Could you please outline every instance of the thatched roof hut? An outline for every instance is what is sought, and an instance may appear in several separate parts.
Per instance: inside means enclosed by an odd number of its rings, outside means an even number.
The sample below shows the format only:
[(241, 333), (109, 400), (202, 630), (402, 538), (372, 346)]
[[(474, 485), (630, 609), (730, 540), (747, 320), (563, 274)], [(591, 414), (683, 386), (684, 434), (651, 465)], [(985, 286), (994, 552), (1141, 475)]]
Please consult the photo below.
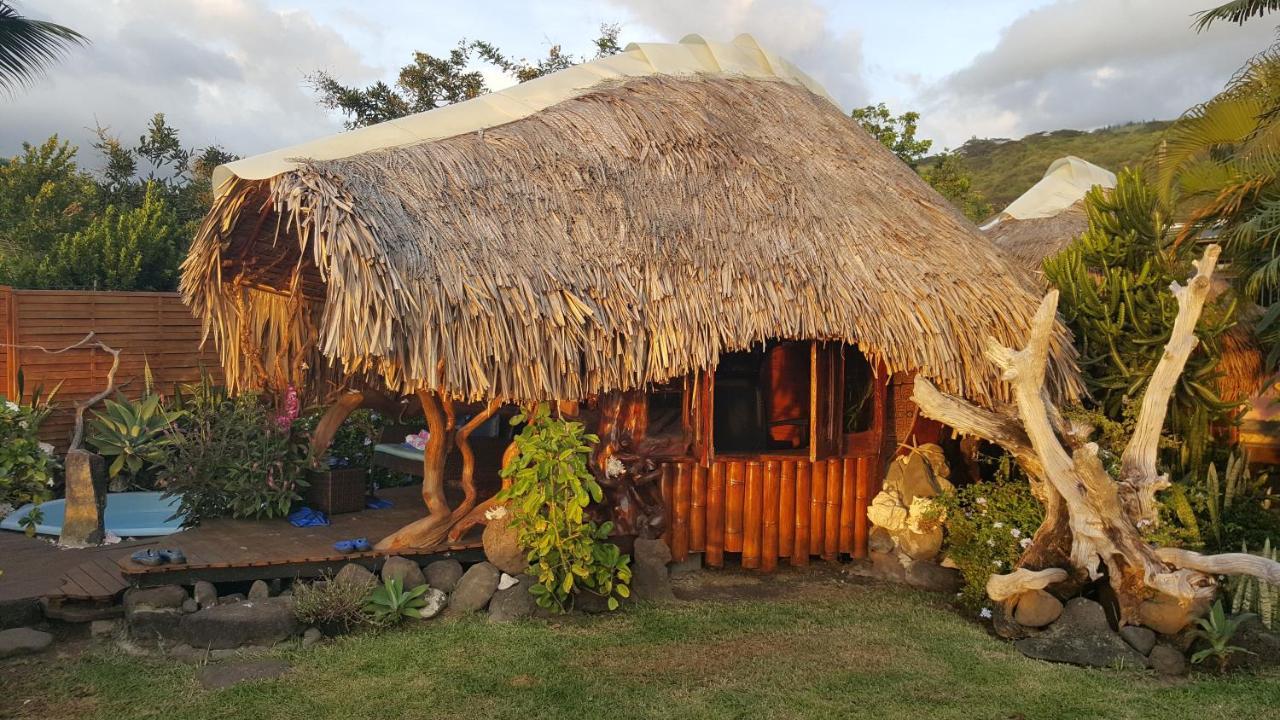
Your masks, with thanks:
[[(1004, 399), (1007, 390), (983, 352), (987, 335), (1018, 346), (1039, 299), (1013, 279), (1004, 259), (958, 212), (839, 109), (811, 79), (746, 36), (722, 45), (692, 36), (675, 45), (631, 45), (624, 52), (471, 101), (219, 167), (218, 197), (185, 262), (182, 292), (218, 343), (231, 384), (242, 386), (274, 377), (301, 383), (303, 370), (332, 366), (403, 392), (429, 388), (459, 399), (570, 399), (657, 382), (715, 365), (720, 354), (776, 338), (840, 340), (856, 344), (891, 370), (916, 370), (944, 389), (986, 404)], [(1052, 373), (1054, 390), (1071, 394), (1079, 386), (1065, 330), (1056, 341)]]

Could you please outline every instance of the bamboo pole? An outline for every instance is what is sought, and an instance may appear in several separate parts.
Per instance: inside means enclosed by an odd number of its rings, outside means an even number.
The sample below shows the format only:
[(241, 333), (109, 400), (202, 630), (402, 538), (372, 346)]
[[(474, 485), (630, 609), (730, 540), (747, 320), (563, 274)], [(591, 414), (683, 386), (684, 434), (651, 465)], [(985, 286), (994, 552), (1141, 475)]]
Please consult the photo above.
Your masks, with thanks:
[(743, 520), (742, 567), (752, 569), (760, 567), (762, 536), (763, 470), (761, 462), (755, 460), (746, 462), (746, 479)]
[(868, 527), (867, 510), (870, 497), (870, 488), (873, 458), (868, 456), (857, 458), (857, 478), (855, 498), (854, 558), (863, 558), (867, 556)]
[(811, 556), (822, 555), (824, 551), (826, 500), (826, 464), (824, 460), (811, 463), (811, 495), (809, 507), (810, 517), (810, 543), (809, 548)]
[(856, 504), (857, 462), (856, 458), (845, 458), (842, 463), (840, 526), (839, 548), (841, 553), (853, 554), (854, 550), (855, 520)]
[(707, 497), (706, 541), (705, 562), (709, 567), (722, 567), (725, 544), (725, 478), (726, 464), (722, 462), (715, 462), (710, 469), (708, 482)]
[(696, 552), (705, 552), (706, 544), (708, 469), (701, 465), (694, 465), (693, 471), (691, 505), (689, 550)]
[(776, 460), (769, 460), (764, 463), (762, 506), (762, 532), (761, 569), (767, 573), (776, 570), (779, 548), (780, 533), (779, 526), (779, 513), (781, 494), (781, 463)]
[(788, 557), (792, 555), (794, 548), (796, 514), (795, 510), (796, 490), (796, 461), (790, 460), (783, 460), (781, 467), (781, 482), (779, 494), (778, 517), (779, 536), (778, 541), (778, 557)]
[(744, 520), (745, 490), (745, 463), (739, 461), (727, 462), (724, 532), (724, 551), (729, 552), (742, 552), (744, 540), (743, 524)]
[(692, 486), (692, 464), (684, 462), (678, 462), (675, 467), (676, 473), (674, 497), (674, 520), (672, 528), (672, 541), (670, 546), (673, 562), (682, 562), (687, 559), (689, 547), (690, 533), (690, 521)]
[(842, 497), (842, 462), (838, 459), (830, 459), (825, 462), (826, 468), (826, 496), (823, 558), (829, 561), (835, 561), (839, 557), (840, 504)]
[(663, 501), (665, 518), (662, 538), (669, 548), (673, 548), (673, 536), (675, 489), (675, 469), (672, 463), (668, 462), (662, 464), (660, 482), (660, 490)]
[(809, 565), (810, 547), (810, 531), (811, 477), (811, 463), (803, 460), (796, 463), (794, 513), (794, 537), (793, 550), (790, 557), (792, 566), (805, 566)]

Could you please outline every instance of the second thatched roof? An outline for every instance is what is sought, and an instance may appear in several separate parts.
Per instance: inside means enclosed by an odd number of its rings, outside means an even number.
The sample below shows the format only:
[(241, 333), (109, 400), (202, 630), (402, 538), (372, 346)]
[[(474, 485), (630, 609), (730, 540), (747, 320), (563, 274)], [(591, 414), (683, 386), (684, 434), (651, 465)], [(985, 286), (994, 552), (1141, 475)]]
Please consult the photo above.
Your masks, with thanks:
[[(893, 370), (916, 370), (944, 389), (988, 405), (1007, 399), (1007, 388), (983, 353), (987, 335), (1020, 347), (1039, 298), (1015, 280), (1010, 267), (966, 219), (811, 85), (751, 44), (718, 45), (695, 38), (679, 45), (630, 47), (621, 62), (688, 53), (692, 70), (611, 77), (513, 121), (433, 140), (370, 149), (324, 160), (273, 157), (259, 177), (229, 176), (184, 265), (183, 292), (219, 342), (231, 384), (245, 385), (281, 372), (293, 381), (299, 368), (335, 363), (347, 375), (370, 375), (398, 392), (430, 388), (461, 399), (496, 397), (514, 401), (570, 399), (658, 382), (715, 365), (719, 355), (778, 337), (852, 342)], [(1079, 387), (1067, 333), (1061, 330), (1054, 344), (1050, 382), (1056, 394), (1073, 395)], [(759, 61), (759, 73), (721, 72), (716, 53)]]

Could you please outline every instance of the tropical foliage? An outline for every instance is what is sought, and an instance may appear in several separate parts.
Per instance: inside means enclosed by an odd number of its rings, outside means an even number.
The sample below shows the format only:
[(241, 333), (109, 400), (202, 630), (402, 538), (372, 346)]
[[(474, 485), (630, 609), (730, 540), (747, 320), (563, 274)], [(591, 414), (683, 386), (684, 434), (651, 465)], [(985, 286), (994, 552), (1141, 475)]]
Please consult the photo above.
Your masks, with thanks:
[(79, 33), (59, 24), (23, 17), (9, 2), (0, 2), (0, 90), (12, 91), (28, 84), (48, 66), (59, 59), (70, 47), (87, 43), (86, 38)]
[[(26, 405), (0, 397), (0, 505), (17, 507), (29, 502), (39, 502), (49, 498), (58, 467), (52, 446), (39, 440), (38, 433), (40, 425), (50, 412), (53, 393), (46, 397), (38, 388)], [(22, 394), (19, 386), (19, 401)]]
[(96, 411), (88, 424), (87, 441), (101, 455), (111, 461), (108, 470), (109, 477), (115, 478), (123, 473), (134, 479), (156, 466), (165, 459), (167, 442), (166, 429), (182, 414), (164, 409), (160, 396), (148, 393), (136, 402), (124, 396), (105, 400), (103, 411)]
[(965, 169), (963, 161), (954, 153), (944, 153), (937, 162), (926, 167), (920, 168), (920, 174), (925, 181), (972, 221), (980, 222), (993, 215), (994, 208), (974, 186), (972, 175)]
[(918, 112), (910, 111), (895, 116), (884, 103), (854, 109), (851, 113), (851, 117), (879, 142), (892, 151), (905, 163), (914, 169), (932, 146), (932, 140), (916, 138), (920, 116)]
[(1191, 655), (1192, 663), (1198, 664), (1212, 657), (1218, 661), (1220, 670), (1225, 670), (1231, 656), (1240, 652), (1249, 652), (1243, 648), (1229, 644), (1244, 620), (1240, 617), (1227, 617), (1220, 599), (1213, 605), (1207, 617), (1197, 620), (1198, 629), (1194, 631), (1194, 636), (1208, 645)]
[(592, 445), (598, 442), (598, 437), (586, 433), (582, 423), (552, 418), (545, 403), (529, 413), (512, 418), (512, 424), (527, 423), (515, 442), (519, 453), (501, 472), (512, 483), (496, 497), (508, 503), (521, 547), (528, 551), (529, 573), (539, 581), (530, 590), (539, 606), (564, 612), (571, 608), (576, 591), (591, 592), (606, 598), (609, 609), (617, 609), (620, 598), (629, 597), (630, 562), (608, 538), (613, 525), (608, 522), (598, 525), (586, 518), (585, 511), (589, 503), (603, 501), (603, 491), (587, 468)]
[(364, 611), (372, 624), (382, 627), (393, 625), (407, 618), (422, 619), (421, 609), (427, 604), (423, 596), (430, 587), (424, 584), (408, 589), (403, 588), (401, 578), (387, 578), (383, 584), (374, 588), (367, 601)]

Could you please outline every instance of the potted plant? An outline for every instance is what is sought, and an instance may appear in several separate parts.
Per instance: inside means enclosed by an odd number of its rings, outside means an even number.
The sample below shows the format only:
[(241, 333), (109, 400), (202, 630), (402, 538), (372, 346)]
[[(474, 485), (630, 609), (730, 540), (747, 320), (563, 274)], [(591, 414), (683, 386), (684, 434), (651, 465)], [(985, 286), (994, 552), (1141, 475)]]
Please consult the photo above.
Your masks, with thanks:
[[(368, 484), (368, 470), (375, 438), (379, 437), (381, 416), (365, 408), (354, 412), (344, 421), (337, 432), (326, 456), (315, 458), (307, 472), (309, 487), (305, 495), (307, 504), (330, 515), (364, 510)], [(319, 418), (318, 413), (311, 418)]]

